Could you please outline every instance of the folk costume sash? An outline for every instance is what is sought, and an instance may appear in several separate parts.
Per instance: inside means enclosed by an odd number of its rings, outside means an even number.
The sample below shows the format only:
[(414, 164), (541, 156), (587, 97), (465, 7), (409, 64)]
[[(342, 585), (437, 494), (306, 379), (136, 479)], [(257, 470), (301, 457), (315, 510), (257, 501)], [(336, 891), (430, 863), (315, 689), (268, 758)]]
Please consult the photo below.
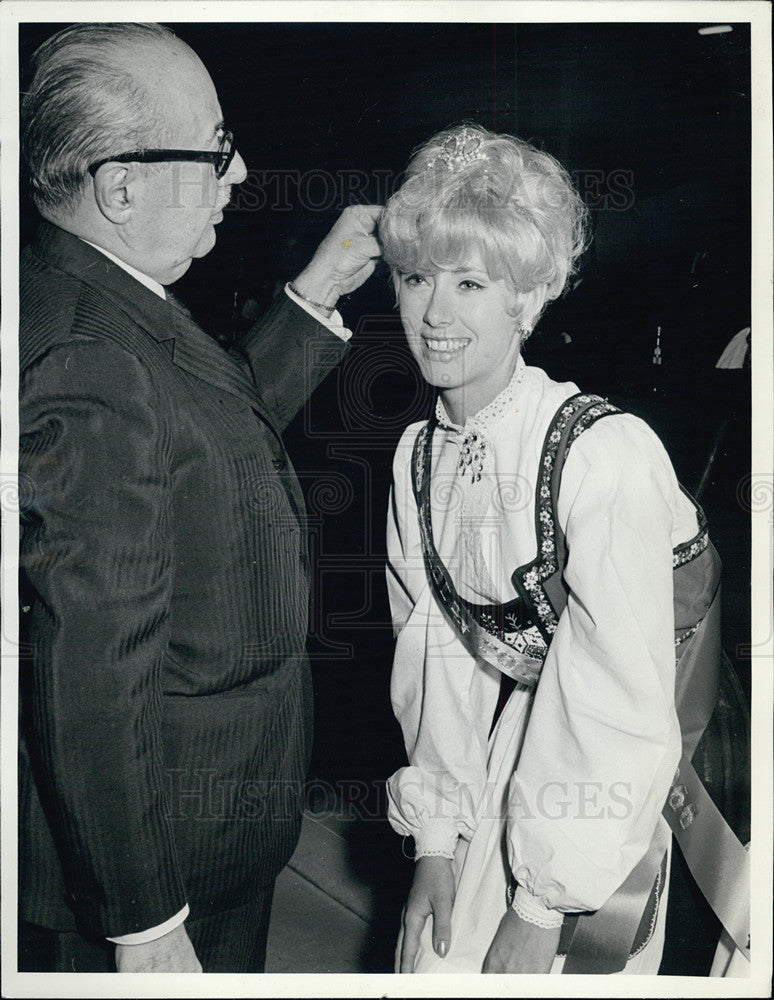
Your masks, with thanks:
[[(749, 856), (712, 801), (690, 762), (716, 704), (721, 656), (719, 632), (720, 560), (708, 536), (706, 517), (691, 497), (699, 524), (696, 536), (673, 550), (676, 663), (676, 706), (683, 742), (683, 754), (663, 812), (698, 885), (738, 947), (749, 959)], [(433, 416), (417, 435), (412, 458), (412, 480), (427, 574), (437, 601), (471, 652), (530, 689), (537, 685), (545, 656), (569, 596), (563, 576), (568, 547), (556, 513), (563, 466), (573, 442), (599, 419), (622, 411), (599, 396), (580, 393), (563, 402), (546, 432), (536, 487), (535, 523), (538, 553), (535, 559), (514, 571), (512, 581), (519, 597), (503, 606), (477, 606), (461, 599), (433, 543), (430, 498), (432, 444), (437, 422)], [(612, 897), (595, 913), (566, 916), (558, 953), (566, 955), (563, 973), (612, 973), (623, 969), (629, 957), (641, 949), (651, 937), (664, 880), (667, 841), (660, 823), (645, 855)], [(536, 627), (546, 644), (535, 641)]]
[(545, 647), (525, 638), (525, 634), (533, 623), (525, 618), (523, 602), (519, 597), (505, 605), (493, 606), (474, 605), (462, 599), (456, 590), (446, 567), (440, 558), (434, 544), (432, 532), (430, 494), (432, 439), (437, 422), (434, 415), (417, 435), (412, 458), (412, 483), (418, 512), (419, 524), (426, 570), (437, 599), (454, 627), (473, 654), (481, 657), (518, 683), (531, 688), (537, 684), (546, 651)]

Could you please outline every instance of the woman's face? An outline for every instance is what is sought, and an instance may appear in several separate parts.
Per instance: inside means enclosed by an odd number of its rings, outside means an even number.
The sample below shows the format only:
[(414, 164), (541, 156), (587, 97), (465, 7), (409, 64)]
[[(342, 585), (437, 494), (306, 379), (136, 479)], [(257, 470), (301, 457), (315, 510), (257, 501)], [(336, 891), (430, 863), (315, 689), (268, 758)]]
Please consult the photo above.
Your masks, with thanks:
[(479, 254), (474, 252), (461, 269), (401, 274), (399, 280), (399, 308), (409, 346), (427, 382), (443, 390), (464, 390), (464, 410), (466, 417), (487, 405), (509, 383), (521, 346), (514, 313), (517, 302), (516, 294), (503, 279), (491, 279)]

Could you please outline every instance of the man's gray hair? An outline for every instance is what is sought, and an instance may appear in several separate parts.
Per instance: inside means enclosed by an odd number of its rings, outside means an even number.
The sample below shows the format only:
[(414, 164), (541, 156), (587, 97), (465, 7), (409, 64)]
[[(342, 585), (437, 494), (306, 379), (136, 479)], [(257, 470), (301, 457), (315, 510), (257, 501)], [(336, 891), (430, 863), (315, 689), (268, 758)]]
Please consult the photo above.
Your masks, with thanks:
[(85, 23), (68, 26), (45, 41), (32, 57), (33, 80), (22, 101), (22, 148), (30, 170), (33, 199), (43, 214), (62, 215), (74, 210), (82, 198), (89, 165), (104, 157), (160, 143), (166, 126), (163, 108), (158, 107), (123, 59), (115, 58), (133, 44), (144, 44), (174, 39), (174, 33), (160, 25), (149, 23)]

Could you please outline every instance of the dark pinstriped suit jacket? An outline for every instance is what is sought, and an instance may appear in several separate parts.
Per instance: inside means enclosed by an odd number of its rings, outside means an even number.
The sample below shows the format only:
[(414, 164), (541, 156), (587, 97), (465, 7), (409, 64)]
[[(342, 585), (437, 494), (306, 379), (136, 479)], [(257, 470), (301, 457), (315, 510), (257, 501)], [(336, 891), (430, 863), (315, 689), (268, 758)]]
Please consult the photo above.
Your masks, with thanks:
[(192, 917), (232, 907), (275, 877), (292, 852), (299, 829), (299, 790), (308, 760), (311, 725), (309, 670), (305, 652), (308, 591), (302, 496), (279, 433), (346, 349), (344, 343), (284, 297), (248, 335), (240, 353), (228, 354), (177, 308), (159, 298), (84, 242), (46, 223), (22, 259), (20, 355), (22, 566), (33, 596), (27, 626), (34, 653), (21, 663), (22, 729), (20, 776), (20, 913), (23, 918), (50, 927), (115, 936), (158, 925), (189, 903)]

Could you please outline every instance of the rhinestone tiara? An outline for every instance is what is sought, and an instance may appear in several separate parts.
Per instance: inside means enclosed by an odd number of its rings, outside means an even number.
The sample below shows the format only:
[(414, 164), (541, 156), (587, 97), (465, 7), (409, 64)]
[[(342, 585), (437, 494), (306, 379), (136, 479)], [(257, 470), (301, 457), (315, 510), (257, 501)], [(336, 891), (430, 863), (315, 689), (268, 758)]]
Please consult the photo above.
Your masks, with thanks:
[(470, 163), (477, 160), (487, 160), (487, 155), (481, 148), (483, 140), (479, 133), (467, 127), (463, 127), (460, 131), (448, 135), (443, 143), (441, 150), (427, 165), (425, 169), (429, 169), (441, 160), (451, 172), (457, 172)]

